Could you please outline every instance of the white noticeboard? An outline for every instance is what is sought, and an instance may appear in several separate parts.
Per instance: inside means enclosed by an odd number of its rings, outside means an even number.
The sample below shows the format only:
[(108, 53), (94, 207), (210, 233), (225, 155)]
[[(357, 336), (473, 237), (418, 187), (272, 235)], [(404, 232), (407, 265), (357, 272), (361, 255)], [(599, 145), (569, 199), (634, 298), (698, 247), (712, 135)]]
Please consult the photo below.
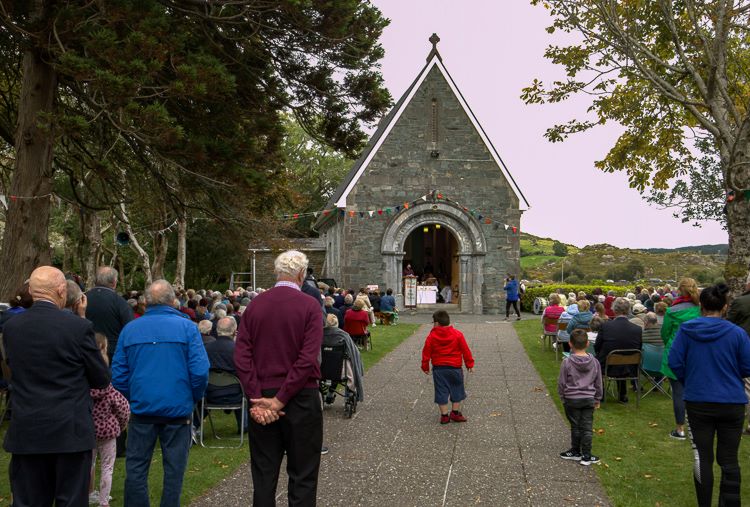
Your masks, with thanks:
[(417, 305), (430, 304), (436, 304), (437, 300), (437, 287), (433, 286), (418, 286), (417, 289)]
[(417, 278), (413, 276), (407, 276), (403, 278), (404, 282), (404, 306), (413, 308), (417, 306)]

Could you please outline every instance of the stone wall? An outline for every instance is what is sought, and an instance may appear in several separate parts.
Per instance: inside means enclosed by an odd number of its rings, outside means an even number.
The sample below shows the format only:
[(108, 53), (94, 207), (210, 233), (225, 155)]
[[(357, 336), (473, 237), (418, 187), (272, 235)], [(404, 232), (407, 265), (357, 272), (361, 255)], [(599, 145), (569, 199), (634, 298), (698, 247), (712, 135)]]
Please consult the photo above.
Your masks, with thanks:
[[(414, 200), (434, 189), (470, 209), (475, 209), (492, 218), (493, 224), (481, 224), (487, 252), (484, 258), (482, 296), (484, 313), (497, 313), (504, 309), (503, 281), (506, 272), (519, 273), (519, 236), (504, 228), (503, 223), (519, 227), (520, 215), (518, 199), (439, 70), (434, 66), (400, 118), (347, 198), (347, 210), (370, 210)], [(329, 253), (328, 270), (337, 274), (344, 286), (359, 287), (370, 283), (384, 286), (386, 265), (380, 250), (383, 233), (394, 216), (373, 217), (335, 217), (336, 225), (325, 230), (326, 244), (341, 235), (340, 252)], [(433, 146), (432, 137), (433, 99), (437, 100), (437, 144)], [(438, 158), (431, 158), (433, 148), (440, 152)], [(466, 220), (473, 220), (466, 212)]]

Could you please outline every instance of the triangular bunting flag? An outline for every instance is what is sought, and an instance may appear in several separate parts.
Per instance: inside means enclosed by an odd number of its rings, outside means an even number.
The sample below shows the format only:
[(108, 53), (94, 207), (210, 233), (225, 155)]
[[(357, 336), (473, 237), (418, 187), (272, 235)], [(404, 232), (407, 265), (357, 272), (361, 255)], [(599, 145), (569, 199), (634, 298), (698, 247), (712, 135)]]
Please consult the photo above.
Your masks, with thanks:
[(480, 222), (483, 218), (484, 217), (480, 214), (481, 215), (477, 215), (479, 216), (477, 217)]
[(354, 217), (355, 215), (355, 211), (349, 211), (349, 215), (350, 217)]
[(442, 193), (438, 193), (437, 196), (438, 199), (443, 199), (443, 195)]
[(328, 216), (330, 212), (329, 210), (324, 210), (323, 213), (324, 216)]
[(285, 220), (289, 218), (289, 215), (285, 215), (287, 214), (283, 215), (283, 219), (285, 219)]
[(293, 216), (294, 219), (298, 219), (299, 218), (299, 214), (297, 213), (296, 212)]
[(514, 234), (517, 233), (517, 227), (513, 226), (512, 229), (512, 231)]
[(420, 198), (424, 201), (427, 201), (427, 195), (425, 195)]
[(485, 224), (491, 224), (492, 222), (490, 218), (486, 218), (485, 220)]
[(403, 206), (404, 206), (404, 209), (408, 209), (409, 207), (409, 203), (407, 202), (405, 202)]
[(317, 217), (319, 216), (320, 212), (317, 212), (317, 211), (313, 213), (314, 217), (318, 218)]
[(374, 211), (370, 210), (369, 212), (368, 210), (369, 217), (372, 218), (374, 214)]
[(396, 212), (398, 213), (400, 210), (400, 206), (396, 206), (395, 209)]
[(383, 214), (383, 210), (381, 209), (380, 209), (377, 211), (378, 215), (382, 215)]
[(345, 216), (345, 210), (343, 209), (338, 210), (340, 211), (340, 216), (343, 216), (341, 217)]
[(504, 224), (505, 230), (508, 230), (509, 226), (508, 224)]
[(364, 213), (365, 212), (361, 211), (359, 213), (360, 218), (363, 218), (364, 217)]
[(390, 214), (391, 212), (391, 208), (386, 208), (385, 210), (386, 214)]

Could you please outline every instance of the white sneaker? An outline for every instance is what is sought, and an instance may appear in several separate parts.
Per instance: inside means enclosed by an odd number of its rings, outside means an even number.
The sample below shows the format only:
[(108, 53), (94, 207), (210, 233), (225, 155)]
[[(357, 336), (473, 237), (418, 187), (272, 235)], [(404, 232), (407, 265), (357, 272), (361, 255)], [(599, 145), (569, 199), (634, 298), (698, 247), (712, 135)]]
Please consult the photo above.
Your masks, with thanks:
[(99, 492), (95, 490), (96, 491), (92, 491), (89, 495), (89, 504), (99, 504)]

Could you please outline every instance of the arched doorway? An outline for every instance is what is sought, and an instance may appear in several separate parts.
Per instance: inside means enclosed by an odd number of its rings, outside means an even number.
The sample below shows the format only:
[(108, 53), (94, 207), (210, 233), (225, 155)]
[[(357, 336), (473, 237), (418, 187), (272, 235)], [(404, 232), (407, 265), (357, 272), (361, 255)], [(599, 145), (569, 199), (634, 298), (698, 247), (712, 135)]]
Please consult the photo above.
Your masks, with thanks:
[[(437, 284), (439, 290), (438, 297), (438, 302), (445, 303), (457, 303), (452, 294), (458, 294), (458, 287), (460, 283), (459, 268), (458, 241), (453, 233), (446, 227), (439, 223), (434, 223), (416, 227), (407, 237), (404, 244), (404, 257), (402, 261), (402, 267), (410, 265), (420, 281)], [(445, 291), (444, 287), (448, 287), (451, 291)]]
[[(448, 248), (441, 249), (440, 258), (444, 263), (449, 256), (451, 260), (451, 282), (457, 276), (460, 310), (464, 313), (482, 313), (482, 289), (484, 269), (484, 257), (486, 253), (486, 242), (481, 227), (474, 217), (452, 203), (444, 201), (428, 202), (414, 205), (395, 216), (385, 230), (381, 246), (384, 262), (386, 284), (395, 290), (399, 308), (403, 308), (403, 293), (402, 272), (407, 246), (412, 254), (419, 248), (425, 249), (424, 240), (435, 241), (436, 247), (441, 239), (448, 242)], [(415, 241), (413, 234), (417, 235), (421, 232), (423, 236), (421, 248)], [(437, 251), (432, 250), (432, 259), (438, 260)], [(446, 233), (436, 233), (438, 224)], [(423, 258), (427, 258), (426, 251), (422, 250)], [(451, 249), (451, 237), (453, 242), (454, 249)], [(431, 237), (429, 231), (431, 226), (433, 230)]]

